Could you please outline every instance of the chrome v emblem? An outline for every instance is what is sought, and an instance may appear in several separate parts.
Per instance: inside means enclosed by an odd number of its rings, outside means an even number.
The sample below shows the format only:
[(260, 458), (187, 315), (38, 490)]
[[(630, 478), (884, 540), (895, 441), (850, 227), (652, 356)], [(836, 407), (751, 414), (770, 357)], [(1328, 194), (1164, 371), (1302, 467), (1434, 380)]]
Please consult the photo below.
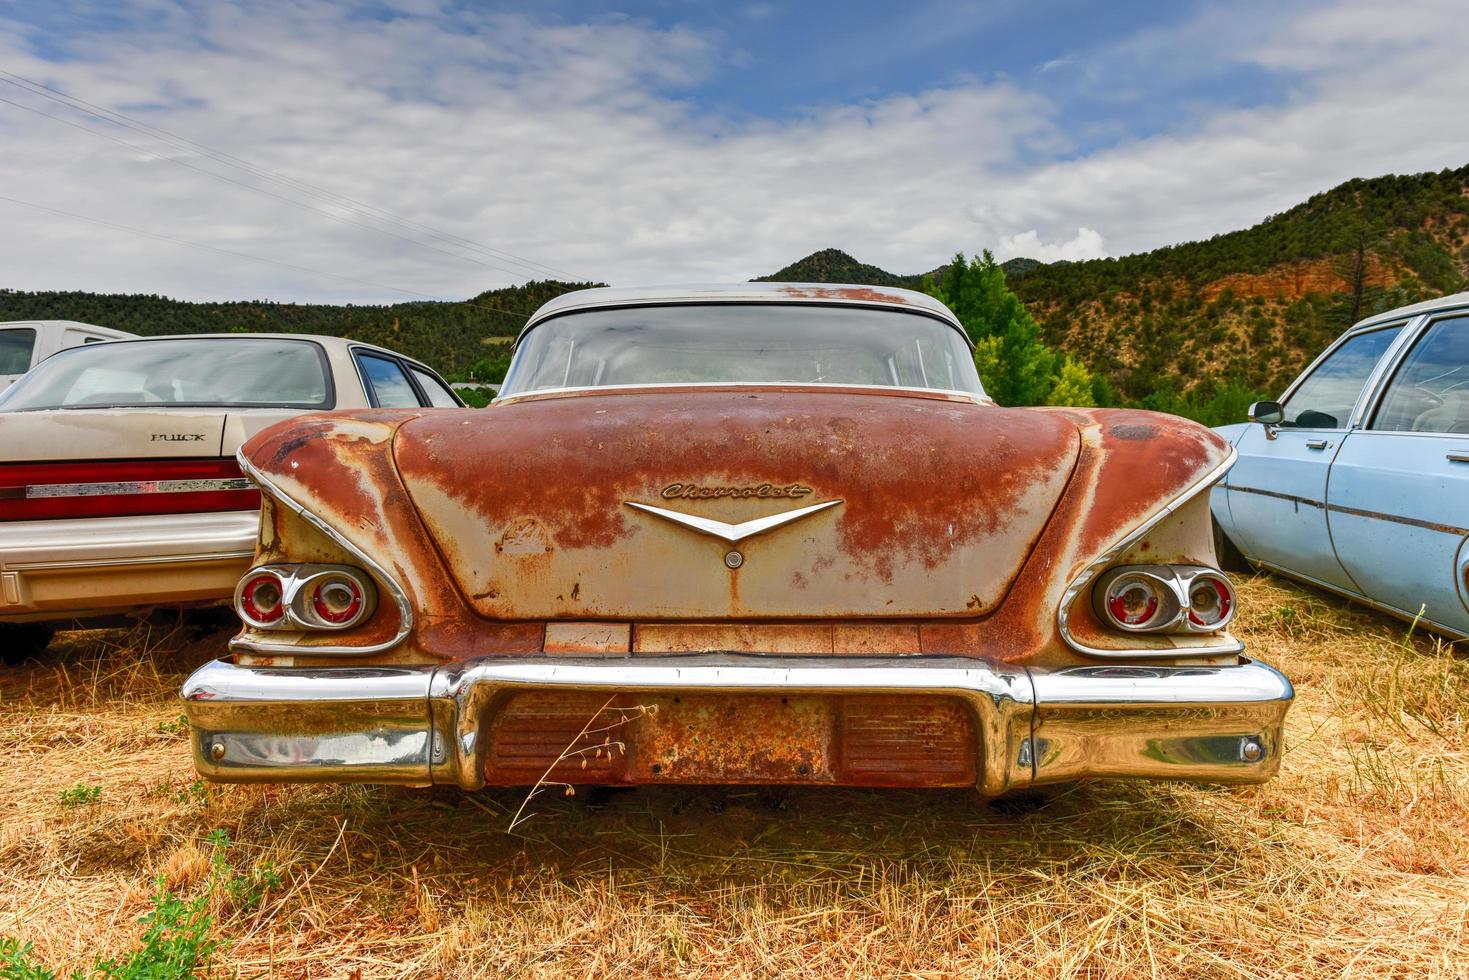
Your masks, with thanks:
[(695, 531), (715, 537), (734, 545), (742, 540), (783, 526), (801, 518), (843, 503), (843, 499), (836, 499), (736, 524), (732, 524), (631, 501), (624, 501), (627, 506), (650, 513)]

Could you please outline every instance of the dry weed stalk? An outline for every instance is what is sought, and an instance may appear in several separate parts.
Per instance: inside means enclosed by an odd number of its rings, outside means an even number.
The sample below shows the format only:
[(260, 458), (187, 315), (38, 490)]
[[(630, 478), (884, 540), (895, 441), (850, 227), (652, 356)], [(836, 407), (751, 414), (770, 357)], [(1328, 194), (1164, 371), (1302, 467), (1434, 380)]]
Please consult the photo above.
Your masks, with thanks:
[[(579, 760), (582, 769), (586, 769), (588, 757), (598, 759), (614, 754), (625, 754), (626, 746), (622, 740), (613, 740), (612, 735), (633, 720), (657, 712), (657, 704), (641, 704), (628, 707), (610, 707), (619, 695), (613, 694), (591, 716), (580, 731), (558, 755), (527, 793), (505, 829), (511, 833), (522, 823), (535, 815), (525, 813), (526, 808), (534, 797), (548, 785), (562, 786), (567, 797), (576, 794), (573, 785), (569, 782), (549, 780), (551, 774), (559, 765), (572, 760)], [(618, 716), (607, 724), (594, 728), (597, 722), (609, 708)], [(602, 742), (582, 745), (583, 739), (603, 735)]]

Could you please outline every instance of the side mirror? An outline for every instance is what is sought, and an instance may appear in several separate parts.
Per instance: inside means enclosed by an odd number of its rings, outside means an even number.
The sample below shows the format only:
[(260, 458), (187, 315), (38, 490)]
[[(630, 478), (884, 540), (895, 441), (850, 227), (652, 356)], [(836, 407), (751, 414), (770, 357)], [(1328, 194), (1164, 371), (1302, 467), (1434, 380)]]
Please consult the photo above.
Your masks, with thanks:
[(1253, 402), (1249, 407), (1247, 414), (1249, 421), (1269, 426), (1279, 425), (1283, 422), (1284, 414), (1282, 405), (1278, 402), (1271, 401)]
[(1266, 439), (1271, 440), (1276, 438), (1275, 427), (1283, 423), (1284, 416), (1283, 407), (1279, 402), (1271, 401), (1253, 402), (1249, 407), (1247, 414), (1249, 421), (1262, 424), (1264, 428)]

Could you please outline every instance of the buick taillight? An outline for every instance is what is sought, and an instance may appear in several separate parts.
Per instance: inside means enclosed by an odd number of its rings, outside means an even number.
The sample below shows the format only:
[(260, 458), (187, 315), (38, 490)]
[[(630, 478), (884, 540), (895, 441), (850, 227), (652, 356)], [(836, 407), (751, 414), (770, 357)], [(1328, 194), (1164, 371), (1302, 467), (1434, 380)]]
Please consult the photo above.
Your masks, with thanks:
[(312, 564), (277, 564), (257, 567), (245, 575), (236, 589), (235, 610), (250, 627), (266, 630), (343, 630), (359, 624), (369, 618), (376, 606), (376, 590), (370, 578), (361, 570), (348, 566)]
[(132, 516), (250, 510), (260, 507), (260, 495), (233, 459), (209, 458), (41, 463), (16, 463), (0, 465), (0, 521)]
[(1236, 600), (1233, 586), (1221, 572), (1212, 568), (1178, 565), (1153, 565), (1115, 567), (1099, 579), (1094, 591), (1094, 606), (1100, 618), (1114, 627), (1127, 632), (1184, 633), (1216, 632), (1225, 628), (1234, 614)]

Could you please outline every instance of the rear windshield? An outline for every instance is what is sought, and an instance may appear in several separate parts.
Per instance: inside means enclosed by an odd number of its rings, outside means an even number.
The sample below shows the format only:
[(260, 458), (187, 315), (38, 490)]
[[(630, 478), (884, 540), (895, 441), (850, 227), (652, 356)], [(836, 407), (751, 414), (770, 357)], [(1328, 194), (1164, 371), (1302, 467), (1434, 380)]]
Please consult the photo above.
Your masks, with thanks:
[(950, 390), (980, 395), (984, 394), (967, 341), (958, 329), (930, 316), (902, 312), (833, 306), (725, 303), (597, 310), (563, 315), (534, 326), (520, 343), (503, 388), (502, 397), (546, 389), (671, 384), (766, 384), (875, 386)]
[(50, 357), (0, 396), (0, 411), (107, 407), (218, 406), (293, 408), (331, 408), (332, 395), (323, 351), (315, 343), (285, 339), (243, 338), (189, 338), (110, 343), (72, 348)]

